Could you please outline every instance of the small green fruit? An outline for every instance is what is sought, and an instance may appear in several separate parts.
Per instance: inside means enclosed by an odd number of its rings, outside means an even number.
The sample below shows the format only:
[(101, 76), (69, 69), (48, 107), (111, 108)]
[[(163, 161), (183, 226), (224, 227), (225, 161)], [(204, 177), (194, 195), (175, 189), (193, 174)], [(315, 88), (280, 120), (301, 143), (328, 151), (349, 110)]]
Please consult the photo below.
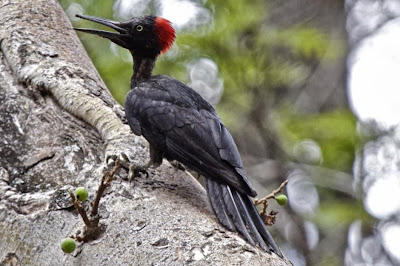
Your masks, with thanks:
[(285, 205), (287, 203), (288, 199), (286, 195), (282, 194), (281, 194), (277, 196), (276, 195), (275, 199), (279, 205)]
[(62, 250), (66, 253), (70, 253), (74, 251), (76, 247), (76, 243), (74, 239), (70, 238), (66, 238), (61, 241), (61, 246)]
[(88, 198), (88, 191), (83, 187), (78, 187), (75, 191), (75, 195), (77, 199), (78, 200), (83, 202), (84, 201)]

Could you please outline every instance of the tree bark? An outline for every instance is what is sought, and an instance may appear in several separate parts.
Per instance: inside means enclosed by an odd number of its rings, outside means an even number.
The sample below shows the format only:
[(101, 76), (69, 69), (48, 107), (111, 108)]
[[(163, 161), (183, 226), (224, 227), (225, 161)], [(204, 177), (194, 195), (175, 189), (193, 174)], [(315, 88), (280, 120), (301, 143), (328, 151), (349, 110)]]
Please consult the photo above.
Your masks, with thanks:
[(104, 158), (126, 155), (130, 162), (142, 162), (147, 160), (148, 152), (145, 140), (133, 135), (125, 121), (123, 109), (112, 97), (96, 71), (60, 6), (53, 0), (1, 0), (0, 5), (0, 218), (0, 265), (7, 265), (240, 265), (291, 265), (288, 261), (267, 253), (246, 243), (242, 238), (219, 225), (210, 207), (204, 190), (194, 178), (185, 172), (175, 169), (167, 161), (159, 168), (150, 172), (150, 177), (138, 177), (131, 183), (124, 180), (128, 172), (123, 168), (100, 202), (101, 225), (106, 229), (99, 238), (91, 242), (80, 244), (71, 255), (64, 254), (60, 247), (60, 240), (80, 230), (85, 226), (73, 206), (67, 192), (77, 186), (85, 186), (93, 198), (105, 168)]

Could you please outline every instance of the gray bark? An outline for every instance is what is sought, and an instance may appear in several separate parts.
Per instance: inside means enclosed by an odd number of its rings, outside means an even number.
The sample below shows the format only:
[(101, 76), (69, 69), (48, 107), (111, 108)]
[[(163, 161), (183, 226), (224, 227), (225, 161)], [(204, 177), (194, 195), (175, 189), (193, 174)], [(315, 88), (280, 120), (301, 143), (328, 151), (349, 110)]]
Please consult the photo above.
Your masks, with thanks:
[(89, 243), (79, 244), (77, 250), (67, 256), (59, 247), (61, 239), (70, 235), (83, 228), (84, 224), (71, 204), (67, 191), (79, 186), (87, 187), (92, 199), (105, 167), (104, 156), (118, 156), (124, 152), (132, 162), (143, 162), (147, 160), (148, 152), (145, 140), (133, 135), (124, 120), (122, 107), (115, 102), (93, 66), (64, 13), (55, 0), (1, 0), (0, 5), (0, 233), (0, 265), (35, 265), (278, 265), (291, 265), (288, 261), (251, 246), (236, 234), (225, 230), (217, 222), (208, 202), (205, 191), (194, 178), (185, 172), (177, 170), (166, 161), (160, 168), (150, 171), (150, 178), (138, 177), (131, 183), (123, 180), (127, 173), (123, 168), (102, 199), (100, 209), (101, 223), (106, 230), (99, 238)]

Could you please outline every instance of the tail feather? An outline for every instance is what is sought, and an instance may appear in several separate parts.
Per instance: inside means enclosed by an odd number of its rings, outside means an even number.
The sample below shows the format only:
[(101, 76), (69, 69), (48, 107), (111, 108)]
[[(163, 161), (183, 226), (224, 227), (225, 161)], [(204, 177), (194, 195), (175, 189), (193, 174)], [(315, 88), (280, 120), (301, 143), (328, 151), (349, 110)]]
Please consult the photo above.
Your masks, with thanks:
[[(225, 185), (221, 185), (223, 191), (224, 201), (227, 207), (228, 212), (232, 217), (236, 228), (247, 240), (250, 244), (255, 245), (257, 245), (256, 244), (253, 239), (250, 235), (248, 230), (246, 227), (245, 221), (243, 220), (242, 216), (239, 211), (231, 190), (229, 186)], [(218, 208), (220, 208), (219, 205)]]
[(250, 215), (258, 230), (265, 242), (269, 244), (274, 252), (282, 258), (282, 254), (280, 250), (273, 239), (271, 235), (267, 229), (265, 224), (263, 220), (261, 218), (250, 197), (246, 195), (243, 196), (248, 198), (245, 202), (250, 213)]
[(250, 216), (249, 212), (248, 207), (244, 202), (240, 193), (236, 191), (234, 191), (234, 197), (235, 201), (240, 208), (239, 209), (244, 217), (247, 217), (246, 222), (249, 229), (252, 234), (256, 239), (261, 248), (270, 253), (270, 248), (267, 246), (255, 225), (253, 221), (254, 218)]
[(225, 184), (221, 184), (205, 177), (208, 194), (211, 204), (218, 219), (227, 229), (238, 232), (245, 237), (250, 244), (254, 245), (258, 245), (264, 250), (268, 252), (272, 250), (282, 258), (282, 253), (272, 238), (253, 203), (250, 197), (237, 191)]
[(222, 190), (221, 186), (217, 185), (215, 185), (219, 183), (211, 182), (206, 182), (207, 191), (209, 191), (209, 195), (210, 194), (215, 196), (209, 198), (212, 206), (220, 206), (219, 210), (215, 210), (216, 215), (219, 221), (228, 229), (232, 231), (236, 230), (235, 229), (235, 226), (230, 216), (229, 216), (223, 199)]

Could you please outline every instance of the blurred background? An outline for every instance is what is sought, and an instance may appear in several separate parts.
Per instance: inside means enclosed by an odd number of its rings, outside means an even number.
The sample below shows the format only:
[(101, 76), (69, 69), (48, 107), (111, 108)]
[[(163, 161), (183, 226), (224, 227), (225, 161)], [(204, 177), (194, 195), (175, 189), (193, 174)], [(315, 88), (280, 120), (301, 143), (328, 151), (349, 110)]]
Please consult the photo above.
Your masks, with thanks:
[[(119, 20), (147, 14), (159, 15), (171, 20), (179, 35), (172, 49), (159, 58), (154, 73), (170, 75), (188, 84), (212, 103), (234, 137), (242, 156), (247, 171), (260, 197), (266, 195), (288, 178), (289, 183), (286, 189), (290, 203), (283, 208), (271, 202), (269, 208), (279, 212), (277, 222), (270, 229), (279, 246), (294, 265), (400, 265), (400, 131), (398, 126), (400, 119), (400, 0), (234, 0), (111, 0), (105, 1), (83, 0), (59, 0), (75, 27), (99, 27), (93, 23), (77, 20), (74, 14), (86, 14)], [(132, 59), (130, 53), (104, 39), (82, 34), (81, 39), (100, 74), (117, 100), (122, 104), (129, 88), (132, 71)]]

